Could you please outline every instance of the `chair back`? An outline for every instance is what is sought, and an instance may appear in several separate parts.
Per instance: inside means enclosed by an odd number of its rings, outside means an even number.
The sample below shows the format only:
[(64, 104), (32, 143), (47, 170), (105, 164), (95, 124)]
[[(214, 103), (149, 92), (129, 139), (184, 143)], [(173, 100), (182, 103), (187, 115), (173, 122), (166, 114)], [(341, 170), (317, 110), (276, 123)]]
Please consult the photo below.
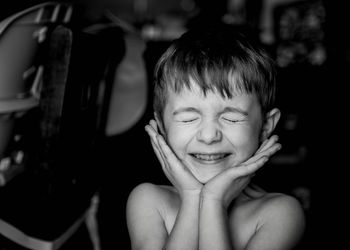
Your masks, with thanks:
[(41, 84), (44, 68), (42, 64), (42, 55), (39, 53), (44, 44), (50, 26), (56, 24), (69, 22), (72, 14), (72, 6), (67, 4), (52, 2), (46, 2), (34, 6), (17, 13), (3, 20), (0, 24), (0, 113), (14, 112), (29, 109), (38, 105), (39, 103)]

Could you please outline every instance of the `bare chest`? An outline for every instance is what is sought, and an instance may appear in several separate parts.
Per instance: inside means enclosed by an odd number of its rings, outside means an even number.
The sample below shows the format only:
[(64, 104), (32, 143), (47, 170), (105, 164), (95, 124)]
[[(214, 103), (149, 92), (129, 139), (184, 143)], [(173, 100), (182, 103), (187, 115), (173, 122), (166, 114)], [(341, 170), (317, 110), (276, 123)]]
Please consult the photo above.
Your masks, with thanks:
[[(235, 208), (227, 213), (227, 218), (229, 222), (229, 228), (232, 241), (235, 249), (239, 250), (244, 249), (255, 232), (258, 224), (258, 219), (256, 215), (251, 212), (251, 207), (240, 206)], [(179, 202), (175, 202), (170, 206), (166, 206), (162, 213), (166, 229), (168, 234), (170, 234), (175, 224), (180, 204)]]

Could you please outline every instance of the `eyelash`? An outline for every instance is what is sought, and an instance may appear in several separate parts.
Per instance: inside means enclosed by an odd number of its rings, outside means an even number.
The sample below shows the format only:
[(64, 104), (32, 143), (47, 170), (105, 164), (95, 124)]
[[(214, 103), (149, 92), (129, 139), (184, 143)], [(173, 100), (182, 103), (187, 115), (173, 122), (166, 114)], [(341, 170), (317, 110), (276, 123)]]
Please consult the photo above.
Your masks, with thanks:
[[(232, 119), (222, 118), (224, 120), (230, 123), (238, 123), (244, 121), (241, 119), (242, 120), (237, 119), (233, 120)], [(190, 123), (195, 121), (199, 118), (193, 118), (195, 119), (183, 120), (180, 122), (184, 123)]]
[(189, 123), (194, 121), (198, 119), (199, 118), (195, 118), (193, 119), (186, 120), (180, 121), (184, 123)]
[(231, 119), (223, 118), (224, 120), (231, 123), (236, 123), (244, 121), (243, 120), (239, 120), (237, 119), (233, 120)]

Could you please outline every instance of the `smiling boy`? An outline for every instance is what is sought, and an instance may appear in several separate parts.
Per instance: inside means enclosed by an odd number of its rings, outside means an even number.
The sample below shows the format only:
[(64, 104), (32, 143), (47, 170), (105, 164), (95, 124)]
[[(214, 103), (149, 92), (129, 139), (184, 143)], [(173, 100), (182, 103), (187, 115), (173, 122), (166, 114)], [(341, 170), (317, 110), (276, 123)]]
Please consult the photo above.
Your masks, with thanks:
[(301, 240), (305, 225), (304, 213), (298, 201), (293, 197), (279, 193), (268, 193), (251, 183), (252, 177), (281, 146), (278, 142), (278, 137), (272, 133), (280, 117), (280, 111), (273, 107), (275, 91), (275, 74), (273, 62), (263, 50), (251, 43), (243, 36), (234, 32), (230, 29), (217, 29), (213, 31), (189, 31), (174, 42), (163, 55), (156, 66), (155, 77), (154, 102), (155, 119), (146, 126), (154, 150), (161, 164), (162, 169), (173, 186), (164, 186), (147, 183), (138, 185), (130, 194), (127, 205), (127, 220), (132, 249), (202, 249), (219, 250), (223, 249), (268, 250), (282, 250), (293, 249)]

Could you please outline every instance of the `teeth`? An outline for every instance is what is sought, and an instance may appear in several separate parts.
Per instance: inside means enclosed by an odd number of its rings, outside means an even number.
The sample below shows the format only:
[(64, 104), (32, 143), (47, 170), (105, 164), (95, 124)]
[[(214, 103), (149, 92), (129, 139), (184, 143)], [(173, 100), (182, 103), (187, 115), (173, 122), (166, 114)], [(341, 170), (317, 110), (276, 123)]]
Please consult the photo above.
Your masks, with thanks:
[(194, 156), (198, 159), (208, 161), (212, 161), (221, 159), (225, 157), (225, 154), (194, 154)]

